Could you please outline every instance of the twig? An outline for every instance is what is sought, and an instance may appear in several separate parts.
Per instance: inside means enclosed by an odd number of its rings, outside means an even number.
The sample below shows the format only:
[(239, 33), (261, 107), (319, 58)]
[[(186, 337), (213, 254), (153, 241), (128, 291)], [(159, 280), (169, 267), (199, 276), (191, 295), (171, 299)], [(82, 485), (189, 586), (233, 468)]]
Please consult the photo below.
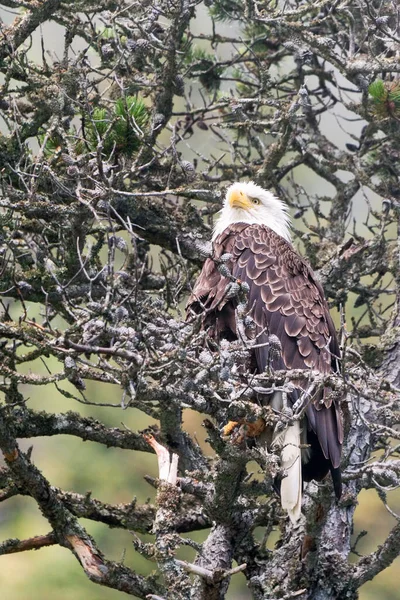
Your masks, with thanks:
[(15, 539), (10, 539), (5, 541), (0, 544), (0, 555), (7, 554), (16, 553), (25, 551), (30, 550), (36, 550), (45, 547), (57, 544), (58, 543), (54, 532), (51, 532), (45, 535), (36, 536), (28, 539), (23, 540)]

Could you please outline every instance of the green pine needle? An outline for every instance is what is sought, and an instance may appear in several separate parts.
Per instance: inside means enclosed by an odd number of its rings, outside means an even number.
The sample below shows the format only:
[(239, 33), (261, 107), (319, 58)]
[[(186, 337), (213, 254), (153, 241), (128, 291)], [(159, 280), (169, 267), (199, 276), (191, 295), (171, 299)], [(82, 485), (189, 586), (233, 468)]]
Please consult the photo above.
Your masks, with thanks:
[(383, 118), (389, 117), (396, 118), (400, 112), (400, 84), (397, 82), (384, 81), (379, 79), (370, 84), (368, 89), (369, 93), (372, 98), (374, 112), (379, 116)]
[(142, 129), (147, 124), (149, 117), (148, 110), (142, 99), (132, 96), (127, 96), (117, 100), (112, 110), (98, 107), (93, 110), (90, 121), (87, 122), (85, 130), (86, 141), (89, 147), (90, 151), (95, 151), (100, 137), (103, 143), (103, 147), (105, 155), (109, 155), (114, 151), (120, 154), (124, 154), (129, 156), (138, 149), (141, 143), (141, 137)]
[(373, 99), (379, 101), (383, 101), (386, 97), (386, 91), (384, 83), (382, 80), (377, 80), (373, 82), (369, 86), (368, 90)]

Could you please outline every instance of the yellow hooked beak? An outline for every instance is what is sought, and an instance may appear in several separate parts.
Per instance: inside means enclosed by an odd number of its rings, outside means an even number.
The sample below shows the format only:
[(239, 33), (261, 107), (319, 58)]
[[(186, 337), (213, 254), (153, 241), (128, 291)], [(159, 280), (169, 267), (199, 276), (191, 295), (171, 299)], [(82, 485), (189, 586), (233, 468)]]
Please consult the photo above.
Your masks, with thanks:
[(239, 208), (247, 210), (251, 208), (252, 204), (250, 200), (246, 194), (242, 190), (235, 189), (230, 192), (228, 199), (229, 203), (232, 208)]

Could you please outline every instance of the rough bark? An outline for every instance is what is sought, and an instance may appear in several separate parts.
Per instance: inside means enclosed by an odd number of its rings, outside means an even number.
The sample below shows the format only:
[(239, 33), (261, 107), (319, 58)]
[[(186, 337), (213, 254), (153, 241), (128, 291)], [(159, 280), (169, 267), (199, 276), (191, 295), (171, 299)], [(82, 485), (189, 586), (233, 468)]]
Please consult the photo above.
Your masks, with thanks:
[[(225, 599), (235, 573), (243, 572), (253, 599), (353, 600), (361, 586), (389, 566), (400, 553), (400, 535), (397, 523), (381, 546), (351, 562), (353, 515), (361, 490), (374, 489), (390, 515), (391, 492), (400, 485), (399, 426), (400, 416), (400, 220), (400, 112), (398, 7), (395, 1), (285, 2), (174, 0), (135, 1), (85, 0), (31, 2), (4, 0), (1, 6), (22, 12), (1, 29), (0, 54), (2, 131), (0, 137), (0, 446), (6, 463), (0, 472), (0, 501), (11, 505), (17, 495), (31, 496), (47, 521), (46, 529), (27, 539), (10, 538), (0, 543), (1, 556), (58, 544), (70, 550), (90, 580), (140, 598)], [(267, 372), (255, 376), (249, 370), (249, 339), (213, 345), (196, 319), (187, 322), (181, 313), (202, 262), (209, 253), (213, 220), (229, 183), (252, 179), (287, 202), (293, 218), (294, 245), (305, 255), (320, 279), (332, 309), (337, 309), (342, 351), (342, 373), (325, 377), (305, 371)], [(312, 394), (327, 385), (342, 400), (345, 428), (342, 468), (345, 492), (337, 504), (329, 481), (305, 486), (301, 522), (293, 528), (281, 508), (274, 482), (283, 474), (278, 454), (251, 440), (223, 440), (220, 429), (229, 421), (265, 419), (270, 425), (282, 427), (301, 414), (275, 414), (256, 400), (276, 387), (286, 390), (300, 379)], [(65, 436), (130, 453), (134, 471), (142, 452), (157, 454), (160, 477), (145, 476), (155, 492), (154, 503), (120, 502), (57, 488), (43, 474), (47, 466), (34, 453), (22, 451), (24, 440), (44, 444), (56, 435), (61, 448)], [(116, 528), (153, 536), (146, 543), (133, 534), (133, 546), (158, 574), (141, 576), (128, 564), (110, 562), (79, 521), (84, 518)], [(48, 21), (64, 28), (63, 48), (52, 49), (44, 35), (40, 59), (30, 52), (31, 40)], [(136, 409), (152, 423), (146, 431), (109, 426)], [(203, 416), (208, 439), (201, 444), (186, 426), (189, 409)], [(37, 407), (37, 389), (53, 401), (74, 402), (74, 410)], [(177, 559), (178, 549), (188, 546), (197, 552), (193, 561)], [(189, 534), (209, 528), (205, 543), (197, 544)], [(136, 495), (128, 473), (124, 474), (131, 499)], [(273, 550), (268, 545), (272, 531), (280, 532)], [(106, 400), (100, 403), (97, 390), (107, 389)]]

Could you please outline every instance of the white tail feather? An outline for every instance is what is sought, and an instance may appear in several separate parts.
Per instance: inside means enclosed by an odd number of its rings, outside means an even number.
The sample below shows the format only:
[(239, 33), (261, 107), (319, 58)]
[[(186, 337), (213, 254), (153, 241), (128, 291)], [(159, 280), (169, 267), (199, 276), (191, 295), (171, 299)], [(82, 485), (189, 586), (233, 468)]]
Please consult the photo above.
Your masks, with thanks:
[[(301, 433), (300, 422), (296, 421), (293, 425), (273, 435), (272, 445), (282, 449), (281, 454), (281, 465), (288, 475), (282, 479), (280, 492), (282, 508), (287, 511), (293, 524), (297, 522), (300, 517), (301, 512), (302, 490), (302, 465), (300, 444), (301, 442)], [(275, 410), (281, 410), (285, 403), (286, 398), (282, 392), (276, 392), (273, 396), (270, 402), (270, 406)]]
[(282, 506), (288, 513), (293, 525), (297, 522), (300, 517), (301, 511), (302, 489), (301, 459), (300, 440), (301, 431), (299, 421), (285, 430), (284, 434), (283, 445), (281, 456), (281, 463), (288, 475), (281, 480), (281, 502)]

